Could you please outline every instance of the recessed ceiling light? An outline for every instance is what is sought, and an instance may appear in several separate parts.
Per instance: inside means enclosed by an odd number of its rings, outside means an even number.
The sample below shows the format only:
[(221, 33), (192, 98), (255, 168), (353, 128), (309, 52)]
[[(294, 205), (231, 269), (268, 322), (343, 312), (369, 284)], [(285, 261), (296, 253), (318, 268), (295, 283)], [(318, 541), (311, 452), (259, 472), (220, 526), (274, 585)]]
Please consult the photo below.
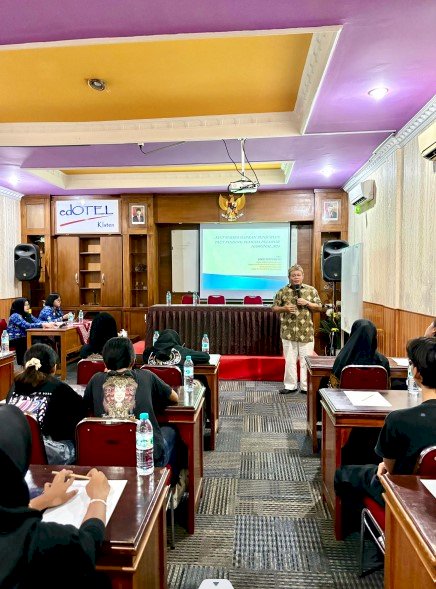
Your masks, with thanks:
[(388, 88), (384, 87), (378, 87), (371, 89), (367, 94), (376, 100), (379, 100), (386, 96), (389, 91)]
[(89, 87), (94, 90), (99, 91), (104, 91), (106, 88), (106, 84), (104, 80), (100, 79), (87, 79), (86, 81)]
[(12, 186), (17, 187), (19, 182), (19, 180), (18, 176), (14, 173), (12, 173), (9, 177), (9, 181)]
[(328, 165), (321, 170), (321, 174), (328, 178), (329, 177), (333, 174), (334, 170), (332, 166)]

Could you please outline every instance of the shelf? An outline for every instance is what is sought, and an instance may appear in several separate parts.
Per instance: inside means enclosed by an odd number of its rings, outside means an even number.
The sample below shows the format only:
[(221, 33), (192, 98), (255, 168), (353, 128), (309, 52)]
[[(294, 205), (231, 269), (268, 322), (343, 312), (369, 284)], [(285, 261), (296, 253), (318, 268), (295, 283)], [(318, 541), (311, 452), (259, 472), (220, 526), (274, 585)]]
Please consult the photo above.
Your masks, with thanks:
[(101, 290), (101, 289), (100, 285), (99, 287), (80, 287), (80, 290)]
[(96, 252), (82, 251), (78, 253), (81, 255), (98, 255), (98, 256), (100, 255), (100, 251)]
[(99, 273), (101, 270), (100, 269), (96, 270), (82, 270), (82, 269), (78, 271), (81, 273)]
[(135, 274), (147, 274), (147, 270), (132, 270), (131, 272)]
[(146, 288), (132, 288), (131, 291), (134, 292), (147, 292), (148, 289)]

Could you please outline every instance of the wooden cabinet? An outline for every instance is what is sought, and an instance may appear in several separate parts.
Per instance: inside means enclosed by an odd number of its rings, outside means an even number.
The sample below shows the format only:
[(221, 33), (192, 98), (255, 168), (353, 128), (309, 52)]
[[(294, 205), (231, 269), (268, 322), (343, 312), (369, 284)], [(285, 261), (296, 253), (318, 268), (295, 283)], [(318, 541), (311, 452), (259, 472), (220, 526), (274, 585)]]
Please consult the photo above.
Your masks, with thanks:
[(60, 293), (65, 308), (82, 306), (115, 307), (122, 305), (122, 236), (85, 237), (71, 236), (57, 236), (56, 241), (56, 291)]

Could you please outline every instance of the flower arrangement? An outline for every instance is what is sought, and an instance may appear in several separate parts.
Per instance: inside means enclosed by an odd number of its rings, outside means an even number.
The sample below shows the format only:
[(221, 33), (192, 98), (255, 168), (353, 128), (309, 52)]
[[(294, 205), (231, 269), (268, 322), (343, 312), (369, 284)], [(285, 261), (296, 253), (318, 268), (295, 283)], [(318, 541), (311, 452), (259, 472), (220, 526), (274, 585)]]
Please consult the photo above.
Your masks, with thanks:
[(335, 355), (336, 351), (339, 347), (340, 339), (341, 319), (340, 306), (340, 302), (337, 302), (336, 306), (329, 304), (325, 305), (326, 309), (326, 318), (320, 321), (319, 335), (320, 334), (324, 335), (328, 342), (326, 349), (326, 355)]

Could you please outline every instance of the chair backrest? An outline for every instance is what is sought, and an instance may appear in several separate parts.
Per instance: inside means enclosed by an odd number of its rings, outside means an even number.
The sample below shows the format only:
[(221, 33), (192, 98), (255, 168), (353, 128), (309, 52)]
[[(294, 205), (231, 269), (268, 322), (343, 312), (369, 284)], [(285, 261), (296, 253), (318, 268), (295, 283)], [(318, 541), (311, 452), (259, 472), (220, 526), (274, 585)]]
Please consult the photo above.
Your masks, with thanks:
[(343, 368), (340, 379), (340, 388), (344, 389), (381, 390), (385, 390), (389, 388), (388, 381), (389, 381), (387, 371), (383, 366), (371, 365), (351, 365)]
[(34, 415), (30, 413), (24, 413), (31, 430), (31, 449), (30, 464), (35, 464), (44, 465), (48, 463), (45, 447), (41, 430), (38, 422)]
[(186, 305), (190, 304), (193, 304), (193, 295), (191, 294), (185, 294), (182, 296), (181, 303), (182, 304)]
[(263, 304), (263, 300), (261, 296), (259, 295), (254, 296), (246, 295), (244, 298), (243, 303), (246, 305), (261, 305)]
[(77, 367), (77, 384), (87, 385), (93, 375), (99, 372), (104, 372), (105, 366), (103, 360), (95, 360), (83, 359), (78, 362)]
[(416, 464), (415, 470), (415, 474), (422, 476), (427, 476), (436, 477), (436, 446), (431, 446), (422, 450)]
[(76, 464), (83, 466), (136, 466), (136, 420), (124, 419), (85, 418), (76, 425)]
[(174, 388), (183, 385), (183, 379), (181, 369), (177, 366), (160, 366), (150, 365), (144, 364), (146, 365), (141, 366), (141, 369), (148, 370), (152, 372), (167, 384)]
[(7, 323), (5, 319), (3, 318), (1, 319), (0, 320), (0, 338), (3, 332), (3, 331), (7, 329)]
[(226, 300), (224, 296), (225, 295), (209, 295), (207, 300), (208, 302), (208, 304), (226, 304)]

